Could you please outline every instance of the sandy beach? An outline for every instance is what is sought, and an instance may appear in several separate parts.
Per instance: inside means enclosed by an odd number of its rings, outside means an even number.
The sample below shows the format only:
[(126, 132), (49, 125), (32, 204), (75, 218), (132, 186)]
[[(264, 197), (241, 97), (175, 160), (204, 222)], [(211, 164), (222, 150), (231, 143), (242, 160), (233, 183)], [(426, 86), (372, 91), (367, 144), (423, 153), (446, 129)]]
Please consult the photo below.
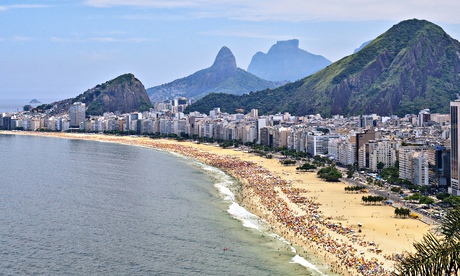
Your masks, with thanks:
[(216, 146), (162, 139), (155, 140), (142, 137), (55, 133), (23, 132), (0, 132), (0, 134), (17, 134), (91, 140), (118, 143), (164, 150), (181, 154), (198, 160), (209, 165), (217, 167), (236, 178), (241, 184), (241, 190), (237, 196), (244, 207), (269, 222), (274, 232), (284, 237), (294, 245), (308, 253), (313, 253), (330, 264), (331, 270), (344, 275), (389, 275), (393, 270), (394, 263), (391, 259), (399, 259), (404, 251), (412, 251), (412, 243), (420, 239), (432, 227), (418, 220), (398, 218), (394, 217), (394, 208), (386, 205), (365, 205), (361, 200), (362, 194), (346, 193), (344, 187), (349, 185), (342, 183), (328, 183), (316, 177), (316, 172), (307, 172), (297, 173), (295, 166), (284, 166), (275, 159), (267, 159), (246, 152), (221, 148)]

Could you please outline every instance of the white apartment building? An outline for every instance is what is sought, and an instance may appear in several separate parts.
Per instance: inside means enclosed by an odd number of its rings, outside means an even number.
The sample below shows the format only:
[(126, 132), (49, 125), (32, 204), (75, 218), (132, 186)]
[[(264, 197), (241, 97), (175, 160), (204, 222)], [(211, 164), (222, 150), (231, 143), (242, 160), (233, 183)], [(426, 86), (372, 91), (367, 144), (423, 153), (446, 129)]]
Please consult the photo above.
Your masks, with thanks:
[[(416, 153), (421, 153), (422, 151), (429, 150), (429, 148), (422, 146), (401, 146), (399, 149), (399, 178), (408, 180), (412, 182), (414, 181), (414, 155)], [(428, 158), (427, 157), (427, 162), (428, 162)]]
[(369, 169), (373, 171), (377, 171), (377, 166), (381, 161), (385, 166), (383, 167), (389, 167), (394, 165), (397, 159), (396, 152), (396, 145), (389, 140), (385, 139), (383, 140), (372, 140), (365, 144), (369, 149)]
[(429, 180), (428, 176), (429, 168), (428, 163), (428, 159), (427, 155), (423, 152), (414, 152), (413, 155), (413, 184), (418, 185), (425, 185), (425, 186), (429, 185)]
[(333, 138), (328, 141), (328, 155), (334, 157), (336, 161), (345, 165), (353, 165), (356, 161), (356, 155), (355, 157), (356, 149), (356, 143), (351, 143), (348, 137), (342, 137), (340, 138)]

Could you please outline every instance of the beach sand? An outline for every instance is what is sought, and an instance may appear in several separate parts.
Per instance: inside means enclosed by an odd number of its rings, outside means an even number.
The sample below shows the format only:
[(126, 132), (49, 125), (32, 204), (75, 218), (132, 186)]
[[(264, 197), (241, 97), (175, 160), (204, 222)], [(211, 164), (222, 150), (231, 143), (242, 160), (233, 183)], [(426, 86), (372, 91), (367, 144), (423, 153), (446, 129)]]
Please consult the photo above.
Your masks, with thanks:
[(0, 134), (20, 134), (91, 140), (118, 143), (160, 149), (174, 152), (194, 158), (206, 164), (220, 168), (237, 179), (243, 185), (238, 195), (241, 205), (270, 223), (274, 232), (284, 237), (294, 245), (307, 253), (313, 253), (331, 265), (331, 271), (345, 275), (390, 275), (395, 262), (389, 260), (390, 256), (397, 257), (405, 251), (413, 251), (412, 243), (419, 240), (432, 227), (418, 220), (394, 218), (394, 207), (383, 205), (365, 205), (361, 200), (362, 194), (345, 193), (344, 188), (349, 185), (340, 182), (328, 183), (316, 177), (316, 172), (307, 172), (297, 173), (295, 166), (285, 166), (275, 159), (267, 159), (243, 151), (231, 149), (223, 149), (214, 145), (208, 145), (162, 139), (154, 140), (142, 137), (55, 133), (21, 132), (0, 132)]

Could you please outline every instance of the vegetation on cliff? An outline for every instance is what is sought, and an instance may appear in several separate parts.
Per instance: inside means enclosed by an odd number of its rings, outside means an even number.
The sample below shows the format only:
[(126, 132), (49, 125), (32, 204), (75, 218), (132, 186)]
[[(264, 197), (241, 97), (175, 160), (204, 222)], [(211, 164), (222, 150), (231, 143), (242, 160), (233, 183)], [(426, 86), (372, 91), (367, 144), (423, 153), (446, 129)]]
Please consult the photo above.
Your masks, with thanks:
[(98, 85), (93, 88), (88, 90), (72, 99), (72, 102), (81, 102), (85, 103), (87, 108), (86, 113), (89, 115), (101, 115), (105, 112), (113, 112), (118, 111), (122, 113), (126, 113), (136, 111), (144, 111), (149, 110), (152, 106), (142, 83), (132, 74), (124, 74), (114, 79)]

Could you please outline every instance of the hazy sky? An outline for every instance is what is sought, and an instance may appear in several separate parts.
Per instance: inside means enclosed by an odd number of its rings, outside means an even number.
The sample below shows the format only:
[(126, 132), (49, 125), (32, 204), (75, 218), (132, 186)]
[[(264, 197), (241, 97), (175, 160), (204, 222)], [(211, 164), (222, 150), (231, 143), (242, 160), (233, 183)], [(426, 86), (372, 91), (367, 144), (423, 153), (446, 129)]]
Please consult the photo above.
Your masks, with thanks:
[(350, 54), (364, 42), (373, 39), (400, 21), (414, 18), (425, 19), (439, 25), (455, 39), (460, 40), (460, 0), (323, 0), (319, 1), (301, 0), (98, 0), (0, 0), (0, 99), (11, 98), (63, 99), (75, 96), (96, 85), (126, 73), (133, 73), (147, 88), (190, 75), (196, 71), (210, 66), (221, 47), (226, 46), (231, 49), (240, 68), (247, 69), (252, 56), (258, 51), (266, 52), (276, 41), (297, 38), (300, 42), (300, 48), (335, 61)]

